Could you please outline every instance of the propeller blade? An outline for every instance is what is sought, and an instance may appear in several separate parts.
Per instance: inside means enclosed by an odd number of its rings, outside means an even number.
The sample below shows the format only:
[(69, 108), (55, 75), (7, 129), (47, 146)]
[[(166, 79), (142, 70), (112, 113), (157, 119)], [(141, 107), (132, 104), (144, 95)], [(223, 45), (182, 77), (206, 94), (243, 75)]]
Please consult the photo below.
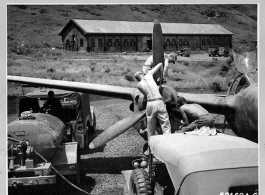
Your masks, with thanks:
[[(155, 19), (153, 28), (152, 41), (152, 46), (153, 58), (153, 62), (154, 66), (155, 66), (160, 63), (163, 63), (164, 66), (164, 39), (160, 22), (158, 21), (160, 20)], [(157, 80), (162, 74), (161, 69), (154, 74), (154, 79)]]
[(103, 145), (109, 141), (113, 139), (119, 135), (123, 133), (134, 125), (138, 122), (143, 118), (145, 117), (145, 110), (142, 110), (144, 111), (134, 113), (128, 117), (123, 119), (120, 121), (116, 123), (107, 129), (93, 140), (90, 144), (89, 147), (90, 149), (94, 149), (99, 147)]

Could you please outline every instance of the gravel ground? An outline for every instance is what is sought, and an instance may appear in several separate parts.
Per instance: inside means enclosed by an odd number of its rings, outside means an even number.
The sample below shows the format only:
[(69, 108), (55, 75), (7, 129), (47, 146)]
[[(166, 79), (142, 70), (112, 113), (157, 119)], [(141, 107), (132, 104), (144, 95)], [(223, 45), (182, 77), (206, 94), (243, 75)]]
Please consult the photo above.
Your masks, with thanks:
[[(116, 195), (122, 193), (124, 181), (121, 171), (124, 170), (132, 169), (131, 164), (132, 160), (140, 157), (142, 152), (142, 148), (145, 142), (132, 127), (121, 135), (112, 140), (105, 145), (95, 150), (86, 149), (81, 151), (81, 183), (80, 187), (92, 195)], [(97, 120), (97, 128), (96, 133), (89, 138), (91, 140), (107, 128), (116, 122), (128, 116), (132, 113), (128, 108), (130, 103), (131, 102), (122, 100), (107, 100), (92, 103), (95, 107), (95, 112)], [(56, 194), (79, 195), (83, 194), (74, 189), (58, 177), (58, 182), (54, 186), (26, 188), (20, 190), (10, 191), (9, 194), (46, 194)], [(223, 116), (219, 115), (216, 115), (216, 127), (222, 130)], [(224, 133), (233, 135), (233, 133), (230, 129), (226, 128)], [(12, 116), (12, 113), (8, 113)], [(73, 177), (68, 179), (74, 179)]]

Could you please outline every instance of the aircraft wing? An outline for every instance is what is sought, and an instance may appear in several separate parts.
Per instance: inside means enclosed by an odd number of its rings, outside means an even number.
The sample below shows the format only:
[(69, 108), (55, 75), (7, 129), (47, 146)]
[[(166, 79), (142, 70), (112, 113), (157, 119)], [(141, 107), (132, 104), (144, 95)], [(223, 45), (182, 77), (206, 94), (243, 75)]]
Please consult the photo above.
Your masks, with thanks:
[(99, 84), (85, 83), (77, 82), (65, 81), (57, 80), (45, 79), (26, 77), (17, 76), (13, 76), (7, 75), (7, 81), (12, 82), (24, 84), (29, 84), (38, 87), (46, 87), (60, 89), (71, 91), (87, 93), (98, 95), (106, 96), (124, 99), (131, 100), (133, 101), (134, 92), (138, 89), (136, 88), (124, 87), (108, 85)]
[(222, 114), (225, 112), (223, 111), (228, 111), (232, 108), (231, 107), (228, 101), (230, 99), (226, 97), (228, 96), (217, 95), (215, 94), (200, 94), (184, 93), (178, 92), (178, 96), (180, 96), (184, 97), (187, 101), (187, 103), (195, 103), (199, 104), (209, 111), (211, 113)]

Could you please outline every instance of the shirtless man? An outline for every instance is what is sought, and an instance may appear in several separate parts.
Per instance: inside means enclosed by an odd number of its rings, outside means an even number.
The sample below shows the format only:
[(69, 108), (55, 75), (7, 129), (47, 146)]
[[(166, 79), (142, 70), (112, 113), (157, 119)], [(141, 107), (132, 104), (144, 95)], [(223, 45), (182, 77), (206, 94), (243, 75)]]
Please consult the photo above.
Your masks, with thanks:
[(214, 123), (214, 119), (213, 117), (208, 111), (198, 104), (187, 104), (186, 99), (180, 96), (178, 102), (180, 111), (183, 119), (183, 125), (182, 125), (178, 128), (182, 131), (180, 132), (190, 131), (194, 130), (196, 127), (201, 128), (199, 127), (206, 126), (213, 127)]
[(157, 130), (156, 124), (157, 126), (157, 120), (158, 120), (162, 130), (163, 134), (170, 134), (171, 132), (171, 128), (168, 114), (166, 108), (165, 104), (159, 91), (159, 88), (153, 78), (153, 74), (159, 70), (163, 70), (163, 65), (164, 64), (160, 63), (152, 69), (148, 71), (146, 75), (144, 76), (142, 72), (138, 72), (134, 75), (139, 82), (138, 86), (137, 87), (147, 98), (146, 114), (147, 118), (147, 130), (148, 138), (153, 135), (155, 135), (155, 131)]

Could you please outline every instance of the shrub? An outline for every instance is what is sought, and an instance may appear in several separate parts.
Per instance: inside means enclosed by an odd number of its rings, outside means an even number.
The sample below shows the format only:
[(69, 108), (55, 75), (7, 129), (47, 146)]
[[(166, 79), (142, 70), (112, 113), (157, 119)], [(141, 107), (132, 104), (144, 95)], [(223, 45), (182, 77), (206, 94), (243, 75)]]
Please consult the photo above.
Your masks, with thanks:
[(52, 68), (47, 68), (46, 72), (48, 72), (52, 73), (56, 71), (55, 69), (51, 67)]
[(44, 46), (47, 47), (52, 47), (47, 43), (45, 41)]
[(15, 7), (18, 7), (20, 9), (25, 9), (29, 6), (27, 5), (15, 5)]
[(95, 61), (91, 61), (91, 65), (93, 66), (97, 65)]
[(217, 92), (221, 92), (222, 91), (221, 84), (219, 82), (215, 81), (214, 81), (211, 86), (211, 90), (216, 93)]
[(127, 75), (126, 73), (125, 78), (125, 79), (131, 82), (135, 81), (134, 77), (130, 75)]
[(8, 59), (7, 63), (7, 67), (16, 66), (21, 66), (21, 64), (11, 59)]
[(104, 70), (104, 72), (109, 73), (111, 70), (107, 67), (105, 67)]
[(46, 9), (42, 9), (41, 8), (40, 13), (47, 13), (47, 10)]
[(185, 61), (183, 61), (182, 64), (186, 66), (189, 66), (189, 63)]
[(231, 53), (226, 61), (226, 64), (230, 66), (233, 61), (234, 61), (233, 56)]
[(224, 71), (225, 72), (229, 71), (230, 67), (226, 64), (222, 64), (220, 71)]
[(95, 69), (95, 67), (91, 66), (89, 66), (91, 71), (93, 72)]

